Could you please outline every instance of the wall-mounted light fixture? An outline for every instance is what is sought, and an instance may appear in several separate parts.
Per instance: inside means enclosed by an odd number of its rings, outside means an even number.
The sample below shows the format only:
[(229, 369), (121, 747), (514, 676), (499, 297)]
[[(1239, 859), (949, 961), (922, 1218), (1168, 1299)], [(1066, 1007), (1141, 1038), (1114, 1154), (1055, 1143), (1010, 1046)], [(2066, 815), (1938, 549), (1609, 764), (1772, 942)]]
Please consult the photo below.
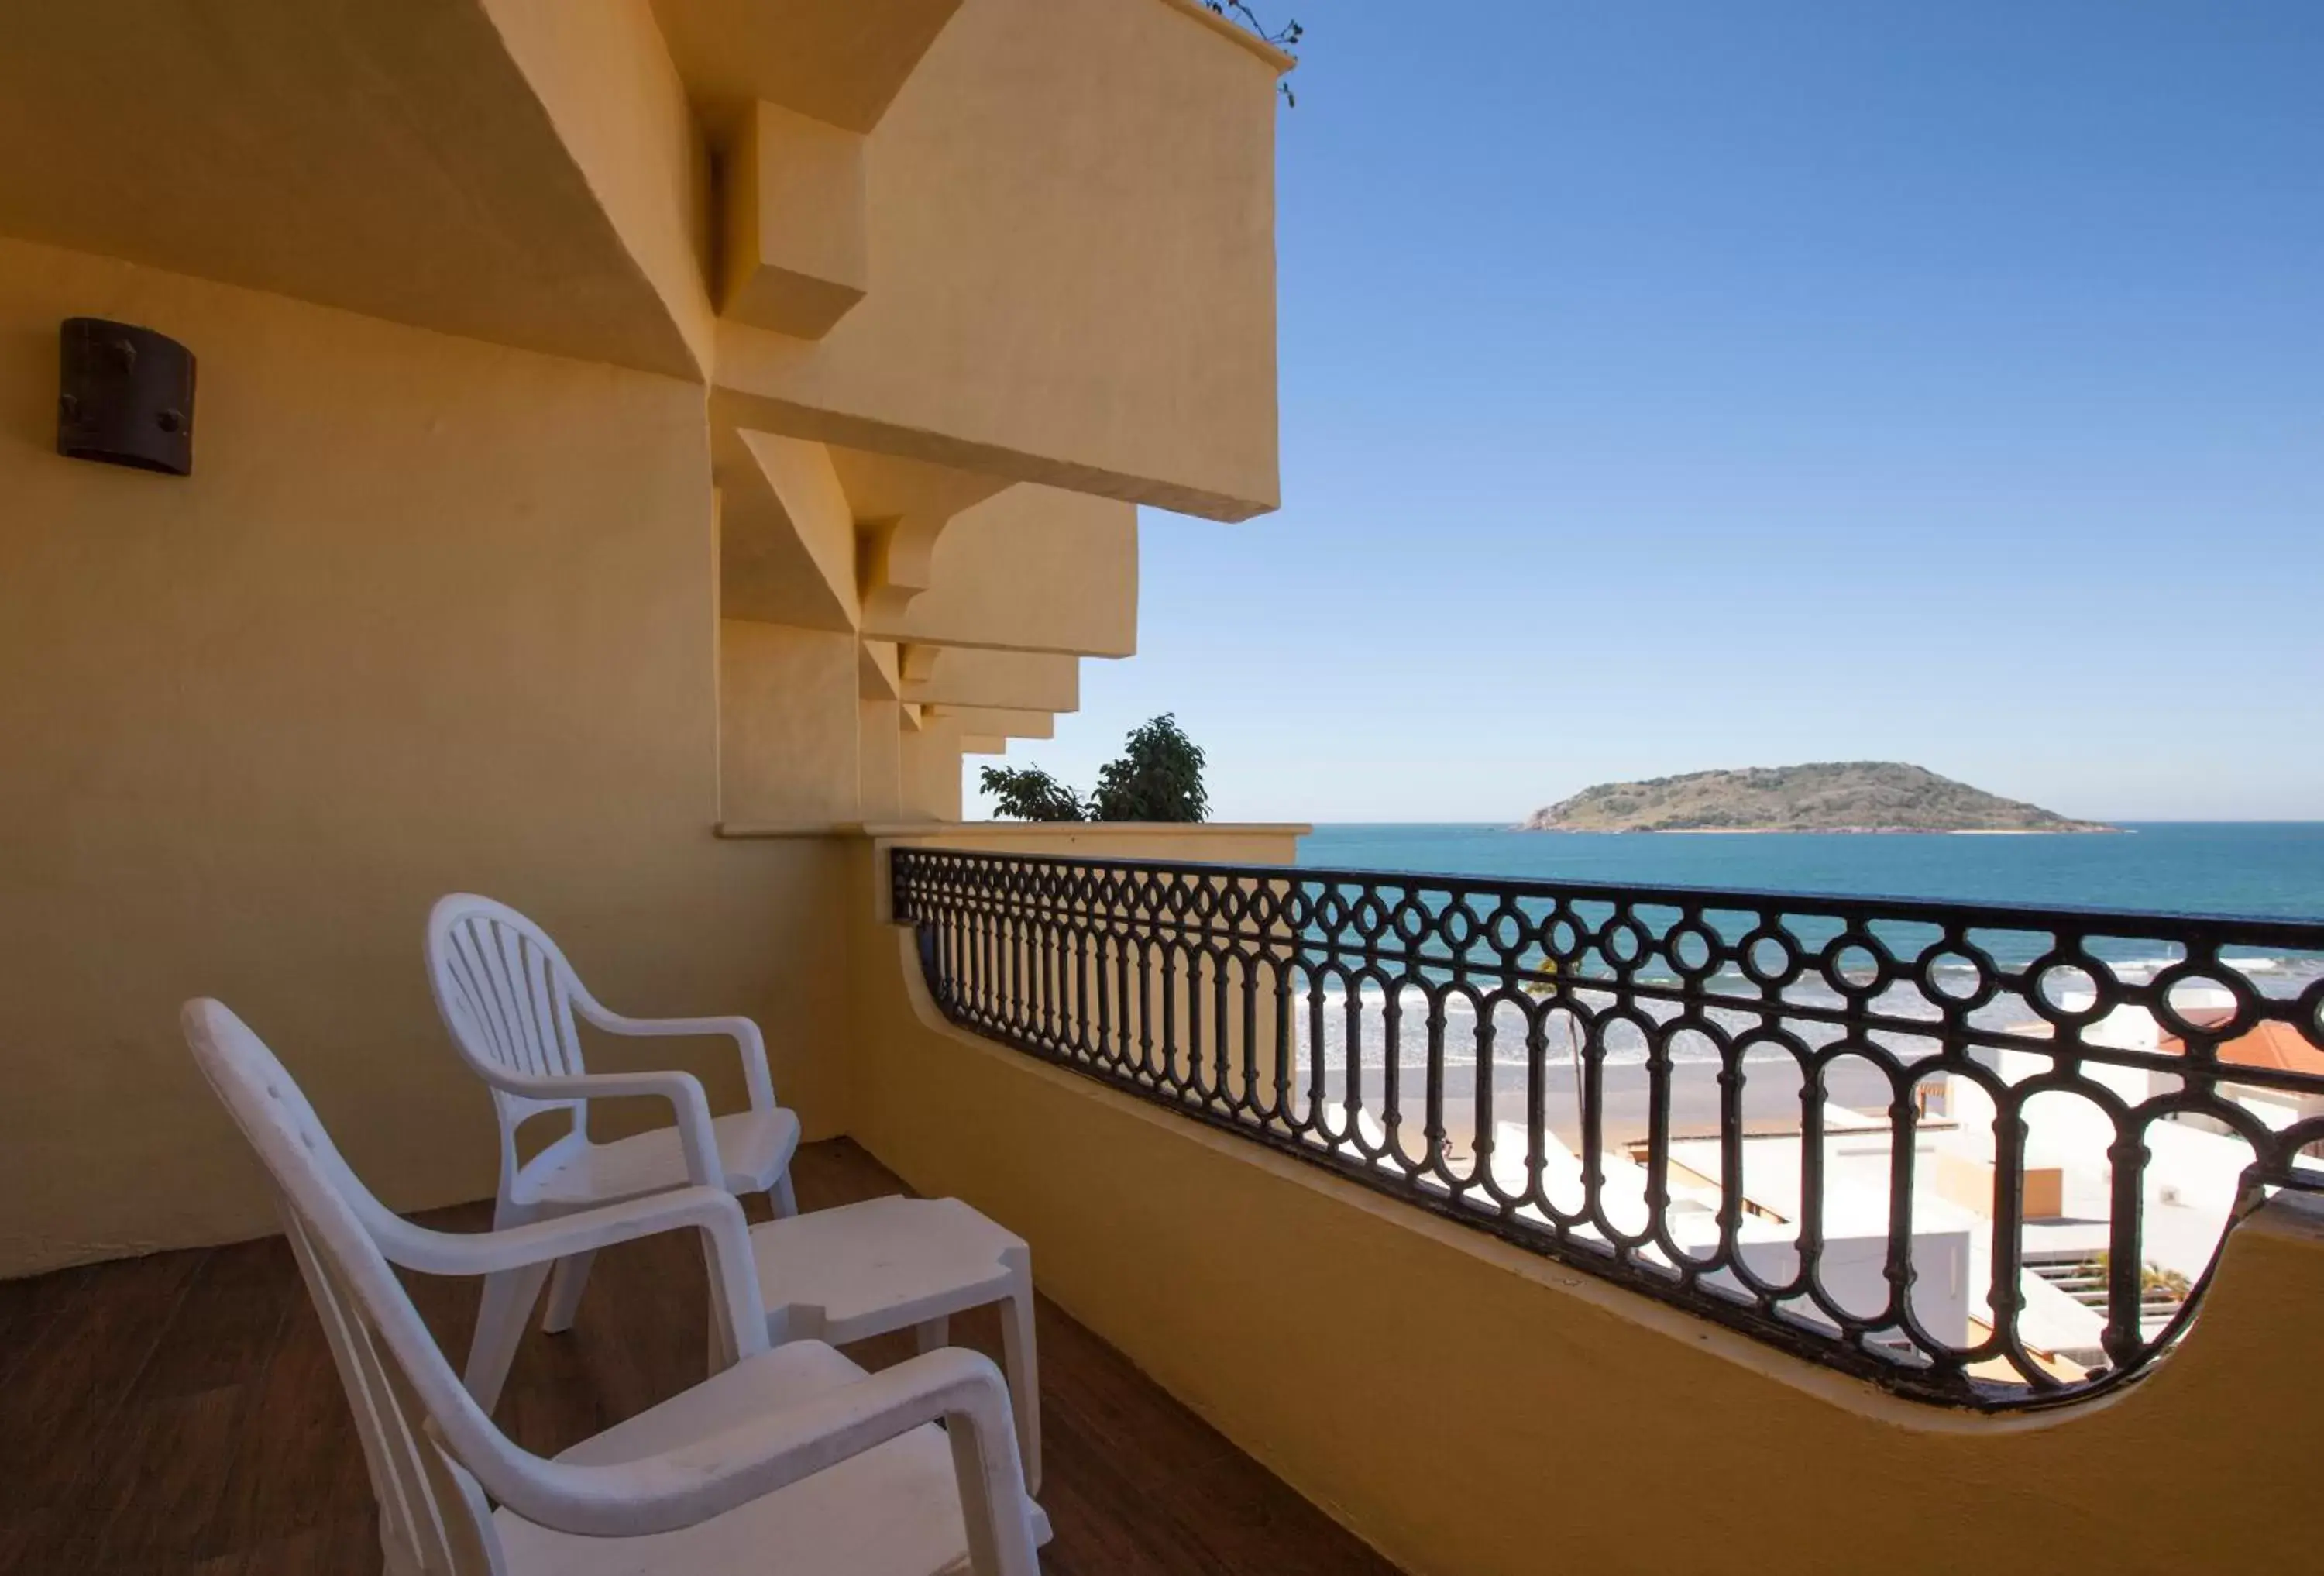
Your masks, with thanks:
[(184, 346), (151, 329), (91, 318), (72, 318), (61, 323), (58, 452), (63, 456), (180, 475), (191, 474), (196, 361)]

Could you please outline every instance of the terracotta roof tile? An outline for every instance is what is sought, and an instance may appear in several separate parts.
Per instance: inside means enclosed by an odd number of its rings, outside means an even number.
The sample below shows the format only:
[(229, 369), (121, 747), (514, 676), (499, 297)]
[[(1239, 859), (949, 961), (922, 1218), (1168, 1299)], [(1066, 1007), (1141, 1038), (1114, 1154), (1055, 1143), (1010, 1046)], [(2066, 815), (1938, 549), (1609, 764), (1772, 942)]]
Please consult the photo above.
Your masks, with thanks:
[[(2270, 1020), (2260, 1024), (2249, 1032), (2220, 1044), (2218, 1054), (2221, 1062), (2247, 1067), (2324, 1076), (2324, 1051), (2309, 1043), (2294, 1025)], [(2232, 1017), (2231, 1011), (2204, 1009), (2184, 1013), (2187, 1021), (2200, 1027), (2217, 1025)], [(2160, 1037), (2161, 1050), (2183, 1055), (2184, 1046), (2179, 1037), (2166, 1033)]]

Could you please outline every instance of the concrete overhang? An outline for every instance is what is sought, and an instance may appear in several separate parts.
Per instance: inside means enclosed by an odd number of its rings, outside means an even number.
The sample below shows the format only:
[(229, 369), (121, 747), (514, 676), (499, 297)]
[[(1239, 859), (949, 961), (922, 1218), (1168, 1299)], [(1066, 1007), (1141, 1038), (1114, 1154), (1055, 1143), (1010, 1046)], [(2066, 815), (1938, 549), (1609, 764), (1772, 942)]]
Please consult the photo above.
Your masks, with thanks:
[(712, 442), (713, 468), (720, 502), (718, 539), (721, 616), (838, 632), (853, 632), (862, 623), (857, 585), (856, 522), (837, 472), (825, 446), (714, 424)]
[[(898, 697), (925, 705), (973, 706), (1062, 713), (1077, 711), (1079, 658), (1070, 654), (970, 648), (933, 648), (939, 655), (929, 674), (921, 679), (904, 678)], [(916, 652), (927, 649), (917, 645), (907, 649)]]
[(873, 128), (961, 4), (958, 0), (652, 0), (652, 9), (673, 60), (705, 124), (722, 131), (732, 116), (757, 100), (769, 102), (846, 130), (863, 134)]
[[(955, 517), (1010, 487), (1001, 478), (732, 426), (714, 401), (713, 467), (722, 500), (720, 576), (723, 616), (838, 631), (857, 630), (894, 640), (881, 626), (895, 620), (934, 582), (939, 540)], [(960, 573), (969, 554), (956, 551), (945, 558)], [(972, 529), (972, 548), (991, 535)]]
[(964, 736), (1034, 739), (1054, 738), (1054, 717), (1046, 712), (973, 707), (931, 706), (924, 709), (923, 717), (927, 723), (956, 726)]
[[(928, 47), (862, 141), (862, 256), (753, 255), (772, 292), (763, 313), (798, 312), (801, 328), (785, 332), (725, 317), (717, 323), (714, 380), (735, 425), (1224, 520), (1240, 520), (1277, 506), (1274, 147), (1282, 56), (1192, 7), (1146, 0), (968, 0)], [(845, 160), (801, 145), (802, 189), (840, 189)]]
[[(633, 148), (632, 116), (650, 113), (658, 66), (682, 115), (676, 81), (641, 12), (642, 38), (621, 34), (621, 7), (571, 6), (587, 27), (510, 0), (312, 0), (308, 5), (155, 5), (149, 0), (74, 0), (9, 6), (0, 75), (0, 232), (489, 341), (698, 380), (709, 347), (706, 310), (687, 320), (669, 292), (700, 294), (698, 261), (684, 253), (685, 176), (643, 167), (652, 158), (685, 159), (683, 148)], [(633, 198), (671, 209), (668, 244), (624, 230), (623, 206)], [(634, 93), (613, 93), (593, 75), (600, 63), (641, 51)], [(558, 98), (592, 101), (600, 147), (578, 136)], [(557, 66), (541, 32), (586, 33)], [(604, 160), (630, 161), (629, 186)]]
[(954, 515), (933, 543), (925, 589), (895, 612), (865, 604), (862, 631), (867, 637), (913, 643), (1111, 657), (1129, 656), (1135, 651), (1138, 579), (1136, 511), (1118, 501), (1020, 484)]
[(839, 632), (921, 649), (957, 648), (1097, 656), (1128, 656), (1135, 648), (1137, 580), (1135, 510), (1118, 501), (1003, 481), (988, 475), (714, 422), (713, 457), (720, 500), (721, 613), (725, 617)]
[(866, 701), (897, 701), (902, 698), (902, 683), (899, 672), (899, 649), (893, 642), (861, 641), (859, 645), (859, 699)]
[(1008, 488), (1006, 479), (832, 445), (829, 450), (833, 467), (847, 500), (855, 526), (857, 593), (866, 629), (876, 632), (933, 584), (940, 539), (958, 515)]

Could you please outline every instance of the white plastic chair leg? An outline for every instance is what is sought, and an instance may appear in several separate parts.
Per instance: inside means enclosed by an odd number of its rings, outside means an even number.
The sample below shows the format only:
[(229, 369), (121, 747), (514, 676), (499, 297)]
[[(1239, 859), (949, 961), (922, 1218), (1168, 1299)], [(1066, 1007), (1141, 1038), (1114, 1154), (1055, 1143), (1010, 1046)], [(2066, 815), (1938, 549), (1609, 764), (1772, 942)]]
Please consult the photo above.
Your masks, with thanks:
[(737, 1361), (732, 1333), (724, 1317), (715, 1291), (707, 1300), (706, 1350), (707, 1354), (706, 1373), (713, 1378)]
[(487, 1415), (493, 1410), (549, 1268), (544, 1264), (485, 1276), (464, 1385)]
[(787, 1167), (768, 1194), (770, 1207), (776, 1218), (791, 1218), (798, 1213), (791, 1176)]
[(571, 1329), (594, 1260), (594, 1251), (569, 1256), (558, 1261), (550, 1279), (548, 1304), (542, 1322), (543, 1332), (549, 1333), (560, 1333)]
[(1001, 1328), (1005, 1373), (1011, 1399), (1028, 1493), (1038, 1494), (1041, 1479), (1040, 1410), (1034, 1300), (1029, 1275), (1022, 1275), (1016, 1288), (1002, 1305)]

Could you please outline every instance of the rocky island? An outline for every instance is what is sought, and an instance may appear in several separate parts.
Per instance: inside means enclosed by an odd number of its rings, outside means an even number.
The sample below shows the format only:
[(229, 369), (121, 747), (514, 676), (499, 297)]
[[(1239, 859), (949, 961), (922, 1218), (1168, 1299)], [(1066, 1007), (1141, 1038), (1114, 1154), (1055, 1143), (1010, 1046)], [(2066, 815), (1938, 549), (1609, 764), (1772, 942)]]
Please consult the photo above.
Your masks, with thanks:
[(1601, 784), (1531, 814), (1519, 829), (1529, 831), (1622, 832), (2099, 833), (2117, 830), (2106, 825), (2072, 820), (2031, 804), (2004, 798), (1915, 766), (1893, 762), (1830, 762), (1697, 772), (1625, 783)]

